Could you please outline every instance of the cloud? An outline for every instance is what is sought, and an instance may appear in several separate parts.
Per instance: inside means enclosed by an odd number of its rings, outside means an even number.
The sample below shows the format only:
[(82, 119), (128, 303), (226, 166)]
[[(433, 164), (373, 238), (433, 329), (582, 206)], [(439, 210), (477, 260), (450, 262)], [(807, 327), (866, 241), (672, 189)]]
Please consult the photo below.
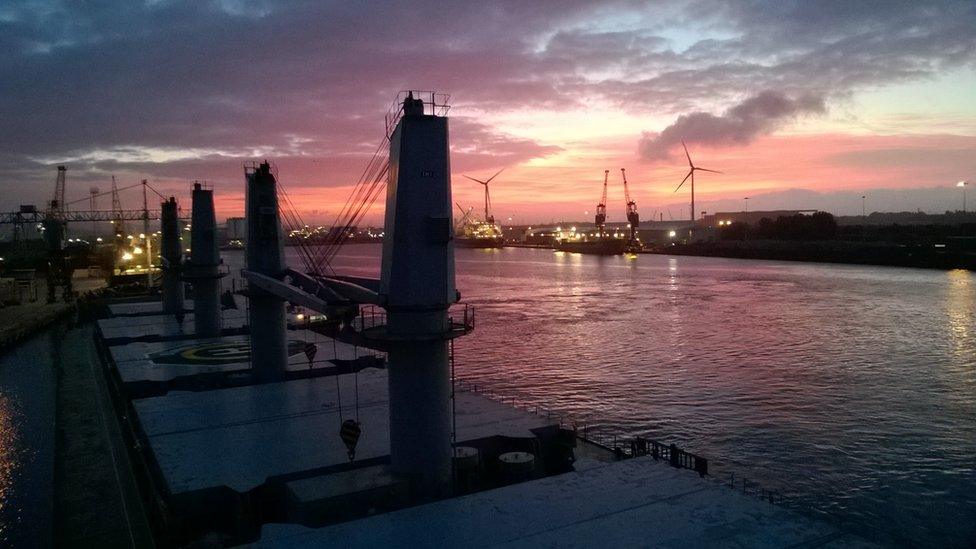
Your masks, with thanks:
[(683, 142), (717, 146), (743, 145), (801, 115), (825, 112), (824, 97), (805, 95), (792, 99), (777, 91), (764, 91), (743, 101), (727, 110), (721, 115), (715, 115), (705, 112), (695, 112), (679, 116), (675, 122), (658, 133), (644, 133), (639, 143), (639, 152), (642, 158), (650, 160), (665, 159), (669, 157), (671, 149)]
[[(0, 199), (41, 202), (49, 192), (56, 159), (77, 159), (69, 167), (74, 190), (104, 182), (106, 171), (128, 169), (134, 177), (227, 179), (237, 189), (241, 161), (251, 151), (275, 153), (284, 176), (286, 165), (301, 170), (287, 175), (308, 185), (341, 186), (356, 178), (381, 135), (382, 117), (395, 91), (411, 87), (439, 89), (454, 94), (453, 146), (457, 171), (522, 162), (554, 151), (551, 145), (489, 131), (495, 115), (615, 107), (635, 116), (661, 116), (667, 122), (688, 113), (720, 113), (760, 89), (776, 90), (791, 102), (820, 97), (826, 104), (860, 89), (929, 77), (951, 68), (971, 66), (976, 58), (976, 2), (946, 0), (937, 4), (909, 1), (819, 3), (804, 0), (693, 0), (682, 4), (638, 0), (519, 0), (445, 4), (426, 0), (395, 4), (385, 2), (210, 0), (190, 3), (171, 0), (72, 2), (67, 0), (5, 0), (0, 2)], [(758, 112), (712, 114), (712, 118), (742, 117), (739, 129), (730, 135), (748, 135), (748, 127), (760, 127), (759, 134), (788, 119), (757, 105)], [(467, 131), (461, 118), (477, 120), (489, 129)]]

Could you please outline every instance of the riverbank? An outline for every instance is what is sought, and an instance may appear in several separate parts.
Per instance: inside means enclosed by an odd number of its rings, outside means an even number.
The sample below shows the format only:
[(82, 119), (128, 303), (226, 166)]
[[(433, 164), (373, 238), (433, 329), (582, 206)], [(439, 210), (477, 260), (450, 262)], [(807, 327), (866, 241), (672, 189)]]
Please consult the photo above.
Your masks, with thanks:
[(715, 241), (654, 247), (642, 253), (654, 254), (809, 262), (891, 266), (936, 269), (961, 269), (976, 270), (976, 254), (930, 245), (913, 245), (878, 243), (866, 243), (842, 241), (790, 241), (756, 240), (752, 241)]
[[(47, 291), (45, 281), (41, 279), (36, 279), (36, 292), (37, 300), (16, 305), (6, 306), (0, 309), (0, 353), (4, 353), (69, 313), (75, 310), (76, 302), (57, 301), (52, 303), (47, 303), (44, 297)], [(74, 277), (72, 284), (79, 297), (83, 298), (107, 286), (105, 279), (85, 276)]]

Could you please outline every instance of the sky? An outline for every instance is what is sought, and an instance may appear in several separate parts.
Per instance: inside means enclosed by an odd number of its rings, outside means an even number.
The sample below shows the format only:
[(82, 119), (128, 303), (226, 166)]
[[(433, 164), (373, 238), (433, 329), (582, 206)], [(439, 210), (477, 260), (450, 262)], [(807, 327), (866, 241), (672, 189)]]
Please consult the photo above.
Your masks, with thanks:
[[(724, 211), (748, 209), (823, 209), (838, 214), (860, 214), (862, 194), (870, 211), (942, 211), (962, 209), (960, 180), (976, 178), (976, 2), (758, 0), (750, 1), (694, 0), (687, 2), (536, 0), (464, 2), (350, 2), (244, 0), (2, 0), (0, 8), (0, 212), (51, 199), (58, 164), (68, 165), (68, 200), (87, 198), (90, 187), (109, 190), (113, 174), (122, 187), (147, 178), (154, 187), (187, 203), (192, 180), (207, 180), (214, 185), (219, 218), (241, 214), (243, 207), (243, 164), (267, 158), (276, 164), (283, 184), (307, 220), (329, 225), (384, 136), (384, 116), (398, 90), (435, 90), (451, 94), (452, 185), (455, 199), (465, 207), (480, 205), (482, 187), (460, 176), (486, 177), (504, 168), (491, 187), (495, 218), (525, 224), (592, 217), (606, 169), (610, 170), (609, 221), (623, 220), (625, 208), (619, 168), (626, 168), (630, 189), (643, 218), (683, 219), (689, 215), (687, 186), (673, 192), (687, 171), (682, 140), (699, 166), (724, 172), (696, 176), (696, 210)], [(140, 206), (141, 195), (122, 193), (125, 206)], [(378, 204), (365, 219), (378, 224), (383, 210)]]

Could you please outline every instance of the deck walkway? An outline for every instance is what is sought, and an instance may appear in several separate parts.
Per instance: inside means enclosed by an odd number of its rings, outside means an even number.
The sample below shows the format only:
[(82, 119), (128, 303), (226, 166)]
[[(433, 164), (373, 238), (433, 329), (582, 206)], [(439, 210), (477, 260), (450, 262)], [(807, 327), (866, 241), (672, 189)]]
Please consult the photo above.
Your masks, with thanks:
[(827, 525), (698, 477), (694, 472), (672, 468), (647, 457), (604, 464), (592, 463), (582, 470), (318, 529), (278, 524), (265, 525), (258, 547), (342, 547), (348, 549), (382, 547), (561, 547), (660, 547), (843, 548), (874, 547), (870, 543)]

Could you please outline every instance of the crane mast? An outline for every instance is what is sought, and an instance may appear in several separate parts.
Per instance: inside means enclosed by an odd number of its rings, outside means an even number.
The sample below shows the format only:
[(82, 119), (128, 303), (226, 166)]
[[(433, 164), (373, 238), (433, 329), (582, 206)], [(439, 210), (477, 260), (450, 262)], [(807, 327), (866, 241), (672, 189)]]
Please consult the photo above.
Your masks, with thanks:
[(57, 167), (57, 175), (55, 189), (53, 198), (50, 202), (48, 208), (48, 212), (53, 219), (63, 219), (66, 205), (65, 200), (66, 167), (62, 165)]
[(595, 224), (598, 230), (599, 238), (605, 238), (606, 208), (607, 194), (608, 178), (609, 170), (605, 170), (605, 175), (601, 199), (596, 209)]
[(630, 236), (628, 246), (640, 246), (638, 234), (639, 224), (639, 216), (635, 201), (631, 199), (626, 176), (625, 169), (621, 167), (621, 172), (623, 181), (626, 204), (626, 216), (630, 229)]
[(112, 205), (114, 232), (116, 239), (117, 244), (119, 239), (124, 237), (125, 230), (122, 213), (122, 209), (116, 180), (114, 174), (112, 177), (112, 189), (111, 193), (112, 197)]

